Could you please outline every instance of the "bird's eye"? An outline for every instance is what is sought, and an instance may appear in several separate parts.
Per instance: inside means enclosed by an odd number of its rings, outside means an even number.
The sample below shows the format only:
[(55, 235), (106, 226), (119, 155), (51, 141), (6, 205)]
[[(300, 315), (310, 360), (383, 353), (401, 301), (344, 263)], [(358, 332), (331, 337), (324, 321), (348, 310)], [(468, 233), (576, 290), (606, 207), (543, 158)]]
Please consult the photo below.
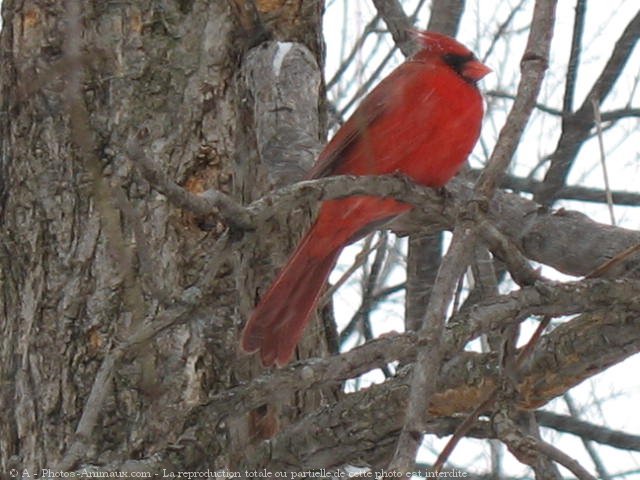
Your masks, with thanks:
[(462, 71), (464, 66), (467, 62), (474, 61), (475, 57), (472, 53), (467, 55), (461, 55), (449, 53), (443, 55), (443, 59), (447, 65), (448, 65), (458, 73), (462, 75)]

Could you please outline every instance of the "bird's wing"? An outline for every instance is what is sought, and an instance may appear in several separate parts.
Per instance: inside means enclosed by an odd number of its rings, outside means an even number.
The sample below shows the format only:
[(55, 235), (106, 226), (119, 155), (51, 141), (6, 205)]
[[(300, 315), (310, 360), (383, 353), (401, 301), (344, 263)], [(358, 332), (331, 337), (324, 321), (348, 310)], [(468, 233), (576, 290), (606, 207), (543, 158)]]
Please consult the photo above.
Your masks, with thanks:
[(404, 90), (404, 86), (416, 80), (423, 66), (409, 61), (398, 68), (373, 89), (352, 115), (338, 131), (320, 154), (317, 161), (307, 174), (306, 179), (315, 179), (339, 173), (339, 168), (348, 151), (360, 142), (364, 133), (386, 113), (403, 100), (401, 96)]

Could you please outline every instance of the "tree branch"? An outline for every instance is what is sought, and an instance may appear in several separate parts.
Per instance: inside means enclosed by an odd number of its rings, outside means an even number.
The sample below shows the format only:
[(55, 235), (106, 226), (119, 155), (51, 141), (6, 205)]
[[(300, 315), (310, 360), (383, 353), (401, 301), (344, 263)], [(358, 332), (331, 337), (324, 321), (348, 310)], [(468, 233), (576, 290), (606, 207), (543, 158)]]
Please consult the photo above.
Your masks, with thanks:
[(438, 32), (453, 36), (458, 32), (458, 28), (464, 11), (465, 4), (465, 0), (432, 0), (431, 5), (431, 9), (428, 26), (428, 30)]
[(635, 435), (601, 426), (575, 418), (571, 416), (563, 415), (548, 411), (542, 410), (536, 412), (536, 417), (541, 425), (559, 431), (576, 435), (582, 439), (625, 450), (631, 450), (640, 452), (640, 435)]
[(420, 346), (412, 378), (408, 404), (404, 423), (390, 468), (404, 474), (413, 470), (416, 454), (424, 434), (427, 409), (437, 389), (436, 379), (448, 349), (443, 341), (447, 310), (459, 279), (468, 264), (476, 233), (471, 222), (469, 220), (458, 223), (454, 231), (450, 247), (441, 264), (431, 294), (428, 308), (419, 333)]
[[(257, 445), (247, 457), (242, 467), (249, 469), (270, 468), (274, 470), (296, 471), (312, 465), (316, 468), (332, 468), (357, 459), (379, 458), (390, 454), (396, 442), (407, 405), (411, 371), (410, 367), (399, 370), (395, 377), (381, 384), (347, 395), (338, 402), (329, 404), (304, 416), (300, 421), (279, 432), (275, 438)], [(640, 351), (640, 332), (637, 327), (639, 308), (627, 313), (609, 306), (605, 309), (573, 319), (544, 336), (524, 369), (517, 388), (521, 394), (517, 401), (518, 408), (529, 409), (536, 408), (583, 380), (594, 375)], [(379, 338), (340, 356), (306, 360), (266, 374), (246, 384), (238, 386), (229, 394), (222, 392), (191, 411), (184, 427), (187, 433), (149, 460), (160, 468), (164, 460), (175, 450), (189, 447), (195, 438), (208, 433), (227, 417), (238, 414), (258, 402), (263, 403), (281, 395), (280, 388), (300, 390), (332, 383), (338, 378), (353, 375), (380, 362), (384, 363), (394, 357), (410, 359), (415, 352), (416, 334), (404, 334)], [(429, 409), (430, 416), (424, 431), (441, 436), (450, 435), (462, 420), (449, 416), (472, 410), (480, 398), (496, 386), (500, 375), (498, 355), (461, 352), (446, 362), (438, 378), (438, 392)], [(640, 448), (639, 437), (591, 425), (548, 412), (537, 412), (542, 425), (572, 433), (619, 448)], [(480, 422), (468, 434), (474, 438), (491, 438), (495, 436), (484, 422)], [(577, 289), (572, 294), (587, 302), (592, 292)], [(491, 316), (491, 308), (486, 308), (487, 319)], [(343, 369), (340, 374), (335, 374), (335, 367)]]
[[(410, 376), (408, 368), (386, 382), (348, 395), (340, 402), (329, 405), (307, 416), (258, 448), (247, 461), (247, 467), (293, 470), (305, 465), (328, 468), (363, 457), (362, 445), (370, 445), (367, 455), (379, 457), (383, 450), (387, 456), (393, 448), (407, 407)], [(529, 409), (538, 407), (582, 380), (595, 374), (591, 369), (596, 367), (598, 371), (631, 356), (640, 349), (640, 333), (637, 328), (637, 312), (610, 311), (585, 315), (568, 322), (542, 338), (538, 348), (524, 367), (517, 389), (520, 393), (517, 403), (520, 408)], [(450, 424), (446, 432), (438, 429), (442, 424), (434, 417), (472, 409), (481, 397), (495, 387), (500, 376), (497, 355), (462, 352), (446, 363), (438, 378), (439, 392), (430, 407), (429, 413), (433, 416), (425, 431), (448, 435), (456, 426)], [(335, 441), (336, 437), (342, 439), (338, 445)]]
[(519, 83), (515, 100), (503, 127), (500, 132), (497, 143), (486, 167), (481, 174), (477, 182), (476, 189), (477, 193), (487, 198), (491, 197), (510, 163), (535, 104), (548, 64), (549, 53), (555, 17), (556, 0), (536, 0), (529, 37), (521, 63), (521, 79)]
[(537, 439), (535, 440), (535, 448), (540, 452), (565, 467), (570, 471), (575, 474), (578, 479), (583, 480), (596, 480), (596, 478), (592, 475), (573, 458), (547, 442)]
[(556, 448), (541, 440), (525, 433), (510, 416), (512, 413), (510, 408), (504, 408), (493, 416), (493, 424), (496, 430), (498, 438), (506, 444), (509, 450), (519, 461), (532, 467), (541, 478), (553, 478), (557, 475), (541, 474), (554, 467), (550, 464), (545, 466), (547, 457), (563, 465), (582, 480), (594, 480), (596, 479), (574, 460)]
[(572, 115), (563, 119), (562, 132), (555, 151), (551, 157), (551, 163), (543, 182), (543, 187), (534, 197), (537, 202), (543, 205), (549, 205), (557, 198), (558, 192), (565, 184), (570, 169), (583, 143), (588, 136), (594, 120), (593, 102), (600, 106), (619, 77), (631, 54), (634, 46), (640, 35), (640, 11), (633, 17), (618, 40), (610, 57), (579, 109)]
[[(538, 204), (514, 194), (498, 192), (490, 204), (487, 214), (489, 221), (520, 248), (526, 257), (551, 266), (570, 275), (586, 275), (600, 266), (622, 251), (640, 243), (640, 233), (626, 229), (599, 224), (576, 212), (562, 210), (557, 212), (541, 209)], [(410, 215), (395, 223), (395, 228), (408, 231), (428, 230), (434, 226), (441, 228), (453, 228), (459, 207), (474, 195), (469, 184), (460, 179), (454, 179), (448, 185), (449, 197), (444, 198), (431, 189), (413, 184), (405, 178), (393, 176), (339, 176), (301, 182), (271, 192), (246, 207), (246, 211), (235, 215), (237, 204), (233, 203), (226, 214), (232, 218), (240, 218), (243, 227), (253, 228), (255, 222), (261, 222), (272, 216), (274, 211), (292, 209), (311, 205), (322, 200), (365, 194), (390, 197), (418, 206)], [(640, 272), (633, 273), (637, 261), (637, 257), (631, 257), (609, 275), (636, 275)], [(187, 201), (189, 207), (194, 199), (196, 211), (209, 214), (215, 206), (187, 192), (191, 198)], [(515, 189), (531, 189), (534, 184), (509, 176), (504, 182)], [(636, 201), (632, 193), (623, 198), (629, 202)], [(580, 190), (581, 194), (592, 196), (597, 194), (586, 190)], [(571, 245), (571, 251), (566, 251), (566, 245)], [(614, 193), (614, 200), (622, 195)]]
[[(448, 351), (461, 352), (464, 345), (480, 335), (523, 320), (532, 315), (569, 315), (583, 312), (604, 310), (614, 305), (618, 308), (623, 308), (630, 314), (640, 312), (640, 304), (633, 297), (640, 289), (640, 283), (635, 280), (616, 281), (594, 280), (584, 280), (579, 282), (560, 283), (545, 281), (509, 294), (492, 298), (454, 315), (445, 333), (443, 342)], [(248, 383), (218, 394), (207, 401), (202, 407), (218, 418), (246, 412), (267, 402), (275, 402), (295, 391), (332, 385), (357, 376), (395, 361), (407, 362), (415, 358), (417, 346), (423, 343), (414, 332), (402, 334), (393, 334), (380, 337), (340, 355), (298, 362), (284, 368), (272, 371)], [(452, 415), (472, 408), (472, 404), (460, 402), (451, 405), (440, 395), (436, 395), (431, 409), (439, 415)], [(463, 376), (471, 373), (465, 370), (465, 374), (457, 374), (440, 384), (441, 390), (453, 390), (476, 383)], [(493, 358), (493, 354), (488, 354), (483, 357), (477, 357), (478, 366), (485, 361), (479, 358)]]
[[(606, 203), (606, 191), (601, 189), (577, 186), (565, 186), (557, 192), (557, 199), (572, 200), (600, 203)], [(500, 182), (500, 188), (512, 190), (516, 192), (523, 192), (535, 194), (542, 189), (543, 183), (534, 179), (505, 175)], [(634, 192), (616, 191), (612, 191), (611, 194), (614, 204), (619, 205), (640, 206), (640, 194)], [(480, 174), (480, 170), (469, 170), (472, 177), (476, 176)]]
[(405, 13), (402, 6), (398, 0), (372, 0), (379, 14), (385, 22), (394, 40), (395, 44), (401, 51), (405, 57), (409, 57), (416, 51), (416, 47), (410, 34), (410, 32), (413, 27), (410, 19)]
[(209, 215), (218, 211), (229, 225), (245, 230), (253, 227), (251, 220), (245, 209), (231, 197), (218, 190), (210, 189), (200, 195), (195, 195), (176, 183), (155, 164), (144, 152), (140, 143), (141, 139), (145, 136), (145, 132), (140, 131), (137, 139), (131, 139), (127, 144), (128, 157), (139, 170), (144, 179), (155, 189), (167, 197), (167, 199), (177, 207), (184, 209), (198, 215)]
[(567, 68), (567, 76), (563, 101), (563, 107), (562, 112), (569, 115), (573, 110), (573, 102), (575, 91), (576, 81), (580, 56), (582, 47), (582, 39), (586, 14), (586, 0), (577, 0), (576, 2), (574, 23), (570, 56)]

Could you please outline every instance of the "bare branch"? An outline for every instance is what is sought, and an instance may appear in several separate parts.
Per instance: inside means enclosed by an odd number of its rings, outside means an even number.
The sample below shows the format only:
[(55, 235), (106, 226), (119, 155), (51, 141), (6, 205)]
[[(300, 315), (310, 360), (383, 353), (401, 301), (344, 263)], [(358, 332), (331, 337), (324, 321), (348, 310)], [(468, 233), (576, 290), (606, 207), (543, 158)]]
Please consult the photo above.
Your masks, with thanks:
[[(200, 195), (193, 194), (176, 183), (157, 166), (144, 152), (138, 139), (128, 142), (128, 150), (129, 158), (140, 171), (144, 179), (155, 189), (164, 195), (176, 206), (198, 215), (209, 215), (219, 211), (221, 215), (228, 224), (241, 229), (251, 229), (253, 225), (245, 209), (232, 198), (220, 191), (213, 189), (208, 190)], [(140, 132), (138, 136), (144, 136), (144, 132)]]
[(437, 388), (435, 380), (437, 378), (447, 349), (442, 341), (444, 332), (447, 310), (459, 278), (466, 268), (475, 237), (475, 231), (467, 220), (456, 225), (449, 249), (440, 267), (432, 290), (428, 308), (419, 335), (421, 348), (418, 353), (416, 364), (412, 377), (410, 393), (406, 416), (393, 459), (390, 464), (391, 469), (404, 473), (411, 471), (414, 466), (416, 454), (424, 432), (427, 409)]
[(591, 103), (594, 111), (594, 119), (596, 127), (602, 171), (605, 188), (606, 201), (609, 212), (612, 225), (616, 225), (616, 223), (613, 206), (613, 200), (610, 185), (605, 153), (603, 135), (602, 120), (598, 103), (595, 100)]
[(540, 279), (540, 274), (532, 268), (520, 249), (509, 238), (505, 236), (486, 219), (484, 215), (480, 215), (476, 221), (478, 225), (479, 232), (491, 251), (507, 264), (509, 272), (514, 280), (520, 285), (530, 285)]
[[(509, 14), (505, 20), (499, 25), (497, 30), (493, 35), (491, 43), (489, 47), (482, 57), (483, 64), (490, 56), (498, 41), (504, 34), (508, 27), (512, 22), (516, 15), (522, 8), (526, 0), (520, 0), (518, 4), (510, 10)], [(515, 96), (511, 97), (515, 99)]]
[[(379, 246), (379, 242), (376, 242), (376, 244), (372, 245), (373, 235), (369, 234), (364, 240), (362, 248), (355, 257), (354, 261), (350, 266), (340, 277), (337, 281), (328, 288), (319, 301), (319, 305), (322, 307), (327, 304), (334, 293), (346, 283), (349, 278), (359, 269), (364, 265), (369, 254)], [(340, 340), (342, 343), (342, 335)]]
[(594, 120), (592, 102), (601, 105), (620, 75), (629, 58), (640, 35), (640, 10), (631, 20), (616, 43), (614, 50), (581, 106), (573, 115), (563, 120), (562, 133), (555, 151), (551, 158), (551, 164), (544, 178), (543, 187), (535, 196), (535, 200), (543, 205), (547, 205), (557, 198), (558, 192), (565, 184), (570, 169), (584, 140), (588, 137), (591, 126)]
[[(370, 300), (370, 304), (365, 308), (374, 308), (379, 303), (384, 300), (389, 296), (404, 289), (405, 289), (405, 283), (401, 283), (390, 287), (383, 288), (373, 293)], [(339, 340), (341, 344), (352, 334), (356, 327), (358, 322), (364, 313), (365, 305), (361, 304), (357, 311), (353, 315), (348, 324), (340, 331)]]
[(578, 479), (583, 480), (596, 480), (596, 478), (592, 475), (574, 459), (556, 447), (546, 442), (539, 439), (536, 439), (535, 447), (542, 453), (565, 467), (570, 471), (575, 474)]
[[(551, 266), (565, 273), (576, 276), (586, 275), (626, 249), (640, 243), (640, 233), (627, 229), (602, 225), (577, 212), (565, 210), (553, 211), (543, 209), (536, 203), (514, 194), (498, 192), (490, 204), (487, 214), (488, 220), (520, 248), (526, 257)], [(252, 218), (258, 223), (267, 219), (280, 209), (293, 209), (326, 199), (363, 194), (386, 196), (421, 207), (393, 223), (393, 228), (402, 231), (431, 231), (435, 228), (453, 228), (459, 210), (473, 195), (471, 185), (458, 178), (451, 181), (447, 187), (448, 195), (444, 197), (429, 188), (418, 186), (402, 177), (393, 176), (338, 176), (302, 182), (271, 192), (247, 207)], [(607, 275), (628, 275), (637, 276), (640, 272), (634, 273), (636, 259), (632, 255)], [(566, 245), (572, 245), (568, 252)]]
[[(562, 199), (601, 203), (607, 203), (607, 194), (605, 190), (578, 186), (566, 186), (557, 191), (557, 197)], [(525, 192), (534, 194), (542, 188), (542, 182), (527, 178), (505, 175), (500, 182), (500, 188), (512, 190), (516, 192)], [(612, 191), (611, 195), (613, 203), (619, 205), (640, 206), (640, 194), (634, 192)], [(472, 170), (469, 172), (474, 176), (479, 175), (480, 171)]]
[[(459, 352), (466, 343), (481, 334), (522, 320), (530, 315), (541, 314), (556, 316), (610, 308), (612, 304), (632, 312), (640, 312), (640, 304), (632, 300), (632, 294), (640, 290), (638, 281), (615, 282), (600, 280), (584, 280), (566, 284), (551, 282), (540, 282), (536, 285), (477, 304), (472, 309), (464, 310), (455, 315), (446, 330), (444, 342), (447, 351)], [(413, 333), (385, 335), (343, 354), (322, 359), (313, 359), (296, 363), (269, 373), (251, 382), (220, 393), (209, 400), (204, 408), (214, 413), (217, 417), (241, 413), (286, 396), (292, 391), (334, 384), (357, 376), (395, 361), (406, 362), (415, 358), (417, 346), (423, 342)], [(447, 404), (446, 397), (441, 396), (443, 391), (459, 388), (466, 381), (458, 373), (456, 378), (449, 377), (444, 384), (439, 384), (441, 394), (435, 396), (432, 408), (444, 414), (449, 415), (460, 412), (460, 405)], [(521, 355), (527, 355), (531, 348), (523, 348)], [(477, 357), (478, 365), (482, 364), (481, 357)], [(531, 375), (531, 365), (526, 372)], [(484, 357), (492, 359), (492, 354)], [(473, 408), (466, 404), (464, 408)]]
[(611, 429), (578, 419), (574, 417), (541, 410), (536, 412), (536, 416), (541, 425), (563, 432), (570, 433), (588, 441), (592, 441), (617, 448), (627, 450), (640, 451), (640, 435), (634, 435), (624, 432)]
[(619, 253), (601, 265), (585, 276), (587, 278), (593, 278), (611, 276), (611, 270), (617, 267), (625, 261), (632, 257), (640, 251), (640, 243), (639, 243)]
[(334, 176), (304, 181), (270, 192), (247, 207), (251, 215), (258, 219), (272, 215), (272, 211), (282, 208), (294, 209), (312, 204), (321, 200), (325, 200), (365, 194), (378, 196), (395, 198), (401, 201), (415, 205), (432, 202), (438, 204), (443, 200), (433, 189), (415, 184), (404, 175), (398, 174), (394, 175), (365, 175), (361, 176), (349, 175)]
[[(602, 226), (577, 213), (567, 211), (553, 212), (541, 210), (537, 204), (516, 195), (499, 192), (489, 209), (489, 220), (516, 243), (528, 257), (573, 275), (586, 275), (620, 252), (640, 242), (640, 235), (625, 229)], [(274, 210), (293, 209), (323, 200), (361, 194), (387, 196), (421, 207), (422, 211), (414, 211), (412, 215), (420, 226), (434, 224), (451, 228), (455, 220), (459, 206), (472, 196), (469, 185), (456, 178), (447, 186), (453, 198), (443, 198), (431, 189), (416, 185), (402, 177), (392, 176), (338, 176), (302, 182), (271, 192), (247, 206), (247, 210), (234, 216), (241, 219), (242, 226), (252, 226), (254, 221), (260, 221), (272, 215)], [(189, 194), (188, 205), (203, 213), (212, 213), (213, 205), (199, 196)], [(535, 183), (509, 176), (504, 183), (517, 190), (535, 190)], [(565, 240), (574, 246), (570, 256), (557, 251)], [(625, 200), (631, 203), (635, 194), (612, 193), (614, 200)], [(597, 193), (585, 189), (579, 192), (581, 196), (596, 197)], [(534, 238), (546, 238), (550, 240), (542, 244), (537, 244)], [(232, 203), (232, 212), (238, 204)], [(426, 214), (428, 219), (419, 219)], [(196, 205), (190, 204), (193, 198)]]
[(505, 172), (517, 148), (523, 131), (534, 107), (548, 64), (549, 52), (555, 17), (556, 0), (538, 0), (535, 4), (531, 28), (525, 52), (521, 61), (521, 79), (518, 86), (516, 98), (498, 138), (496, 146), (490, 158), (487, 166), (481, 174), (476, 186), (476, 192), (483, 196), (490, 198)]
[(336, 384), (348, 379), (354, 378), (376, 368), (380, 368), (396, 360), (410, 361), (415, 355), (416, 335), (411, 333), (386, 335), (370, 341), (343, 354), (320, 359), (312, 359), (302, 362), (297, 362), (284, 368), (273, 371), (255, 379), (249, 383), (221, 392), (210, 399), (201, 407), (215, 414), (217, 418), (243, 413), (260, 406), (267, 402), (277, 402), (279, 398), (285, 398), (294, 391)]
[[(603, 122), (614, 122), (626, 118), (640, 117), (640, 109), (629, 107), (627, 108), (622, 108), (604, 112), (601, 115)], [(535, 107), (536, 109), (554, 116), (561, 117), (567, 117), (568, 114), (558, 109), (536, 102)], [(490, 97), (507, 99), (515, 101), (516, 95), (507, 92), (495, 90), (489, 90), (484, 92), (485, 95)], [(558, 197), (562, 197), (559, 193)]]
[[(518, 245), (526, 257), (554, 268), (570, 275), (578, 276), (587, 275), (617, 255), (640, 243), (640, 232), (602, 224), (592, 221), (585, 215), (574, 211), (562, 210), (555, 211), (541, 208), (539, 204), (517, 195), (498, 191), (490, 204), (487, 214), (490, 222)], [(413, 212), (411, 216), (404, 219), (405, 228), (412, 228), (411, 225), (426, 225), (433, 223), (450, 227), (455, 221), (455, 209), (449, 209), (449, 199), (440, 208), (441, 215), (433, 215), (425, 210)], [(631, 255), (606, 274), (609, 279), (618, 276), (636, 276), (640, 275), (637, 255)], [(447, 187), (455, 203), (461, 203), (472, 197), (473, 193), (470, 185), (455, 178)]]
[(372, 0), (377, 9), (379, 14), (385, 22), (396, 44), (406, 58), (415, 53), (416, 47), (410, 35), (410, 31), (413, 26), (410, 19), (405, 13), (402, 6), (398, 0)]
[(606, 112), (602, 112), (601, 117), (603, 122), (611, 122), (626, 118), (633, 117), (640, 117), (640, 108), (630, 108), (624, 108), (613, 110)]
[[(489, 90), (483, 93), (489, 97), (506, 99), (514, 100), (518, 97), (514, 94), (497, 90)], [(556, 116), (560, 116), (560, 117), (564, 115), (562, 111), (540, 103), (536, 102), (535, 104), (535, 108), (543, 112)]]
[[(390, 452), (397, 438), (407, 404), (411, 369), (405, 369), (384, 383), (348, 395), (339, 401), (307, 414), (297, 423), (280, 432), (274, 439), (257, 446), (245, 463), (246, 468), (269, 468), (291, 471), (313, 464), (318, 468), (329, 468), (351, 460), (355, 454), (360, 458), (362, 444), (371, 445), (372, 449)], [(609, 306), (606, 313), (576, 318), (542, 338), (542, 344), (524, 370), (518, 387), (522, 397), (518, 400), (520, 408), (530, 409), (547, 402), (565, 389), (640, 350), (640, 335), (634, 323), (638, 313), (621, 314), (611, 311)], [(416, 349), (416, 334), (404, 334), (379, 338), (345, 354), (324, 359), (311, 359), (276, 370), (227, 392), (222, 392), (190, 411), (190, 435), (171, 445), (172, 451), (194, 436), (208, 432), (225, 417), (237, 414), (256, 404), (278, 398), (286, 390), (299, 390), (333, 383), (340, 378), (348, 378), (376, 365), (398, 357), (410, 360)], [(473, 409), (480, 397), (495, 388), (500, 375), (497, 355), (461, 352), (448, 361), (438, 377), (438, 391), (429, 409), (431, 416), (425, 428), (427, 432), (442, 435), (451, 434), (460, 423), (460, 419), (438, 418)], [(538, 412), (541, 423), (546, 426), (582, 435), (590, 439), (621, 448), (632, 448), (640, 443), (637, 437), (594, 426), (571, 418), (545, 412)], [(481, 422), (467, 434), (480, 438), (491, 438), (494, 434)], [(586, 302), (591, 293), (576, 289), (574, 298), (582, 297)], [(491, 308), (486, 308), (487, 319), (493, 314)]]
[(563, 101), (563, 107), (562, 112), (568, 114), (573, 111), (573, 104), (580, 53), (581, 53), (582, 41), (586, 11), (586, 0), (576, 0), (575, 14), (570, 56), (567, 68), (567, 76)]
[[(312, 464), (319, 468), (329, 468), (351, 459), (360, 454), (363, 442), (388, 454), (392, 451), (407, 406), (410, 377), (408, 369), (403, 369), (393, 379), (346, 396), (343, 400), (307, 415), (297, 423), (279, 433), (276, 437), (257, 448), (247, 460), (247, 467), (256, 468), (293, 469)], [(556, 388), (566, 389), (594, 373), (590, 369), (596, 366), (610, 365), (628, 357), (640, 349), (640, 335), (634, 323), (637, 314), (614, 312), (609, 308), (606, 313), (585, 316), (571, 321), (542, 338), (540, 346), (524, 367), (518, 388), (521, 395), (517, 406), (527, 409), (535, 408), (560, 392)], [(493, 389), (500, 375), (497, 355), (462, 352), (447, 362), (437, 379), (439, 394), (434, 397), (428, 412), (435, 417), (473, 409), (480, 397)], [(446, 435), (451, 433), (459, 423), (449, 423), (446, 430), (440, 430), (443, 424), (436, 418), (432, 418), (426, 426), (426, 431)], [(340, 438), (341, 442), (337, 445), (334, 438)], [(204, 425), (216, 424), (205, 420)], [(607, 352), (606, 358), (602, 357), (602, 351)], [(555, 375), (548, 375), (551, 369)]]
[(344, 116), (357, 101), (368, 92), (373, 84), (377, 80), (388, 63), (395, 54), (396, 47), (394, 44), (394, 47), (390, 49), (367, 80), (361, 84), (348, 102), (340, 109), (339, 114), (340, 116)]
[[(371, 312), (375, 303), (373, 297), (374, 291), (377, 285), (381, 283), (385, 279), (381, 278), (383, 263), (387, 255), (388, 245), (388, 237), (386, 232), (381, 232), (380, 236), (373, 260), (365, 278), (363, 283), (361, 304), (358, 310), (360, 314), (359, 316), (362, 324), (365, 342), (374, 338), (371, 328)], [(386, 376), (390, 375), (386, 364), (382, 368)]]
[[(593, 444), (585, 438), (581, 438), (582, 444), (589, 455), (594, 465), (598, 475), (601, 480), (612, 480), (612, 478), (607, 471), (597, 450)], [(579, 419), (579, 411), (571, 394), (567, 391), (562, 398), (569, 411), (570, 415), (574, 418)]]
[(458, 32), (458, 27), (464, 11), (465, 0), (433, 0), (431, 3), (431, 12), (428, 27), (429, 30), (438, 32), (453, 36)]
[(380, 15), (376, 14), (367, 24), (364, 28), (362, 33), (359, 36), (348, 55), (344, 59), (334, 74), (326, 85), (326, 89), (329, 90), (339, 81), (344, 73), (349, 67), (367, 39), (370, 34), (375, 31), (380, 20)]

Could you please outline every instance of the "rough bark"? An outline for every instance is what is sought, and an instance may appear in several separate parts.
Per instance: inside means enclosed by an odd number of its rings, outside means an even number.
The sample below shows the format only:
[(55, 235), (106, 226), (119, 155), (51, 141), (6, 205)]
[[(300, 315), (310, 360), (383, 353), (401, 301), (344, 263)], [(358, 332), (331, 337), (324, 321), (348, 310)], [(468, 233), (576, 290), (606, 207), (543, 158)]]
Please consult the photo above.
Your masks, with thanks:
[[(185, 441), (184, 421), (187, 410), (213, 392), (226, 389), (251, 370), (242, 362), (237, 362), (236, 335), (243, 318), (230, 258), (211, 258), (223, 228), (215, 212), (200, 216), (177, 208), (140, 176), (133, 153), (143, 155), (170, 180), (194, 195), (210, 189), (237, 194), (237, 132), (247, 126), (238, 105), (237, 84), (240, 59), (261, 37), (243, 15), (250, 2), (142, 0), (130, 2), (82, 2), (77, 24), (71, 17), (73, 2), (3, 1), (1, 99), (2, 202), (1, 265), (2, 348), (0, 354), (0, 405), (7, 414), (0, 426), (0, 469), (19, 468), (38, 469), (61, 465), (67, 468), (146, 457), (177, 442), (184, 447), (163, 460), (168, 469), (231, 468), (234, 453), (229, 449), (229, 424), (215, 429), (196, 443)], [(317, 73), (321, 48), (318, 31), (321, 2), (302, 7), (295, 2), (281, 2), (276, 13), (268, 2), (258, 2), (258, 16), (268, 36), (307, 43)], [(252, 199), (269, 186), (258, 179), (246, 187)], [(233, 442), (251, 442), (246, 427)], [(87, 126), (73, 121), (86, 115)], [(316, 126), (315, 141), (322, 129)]]

